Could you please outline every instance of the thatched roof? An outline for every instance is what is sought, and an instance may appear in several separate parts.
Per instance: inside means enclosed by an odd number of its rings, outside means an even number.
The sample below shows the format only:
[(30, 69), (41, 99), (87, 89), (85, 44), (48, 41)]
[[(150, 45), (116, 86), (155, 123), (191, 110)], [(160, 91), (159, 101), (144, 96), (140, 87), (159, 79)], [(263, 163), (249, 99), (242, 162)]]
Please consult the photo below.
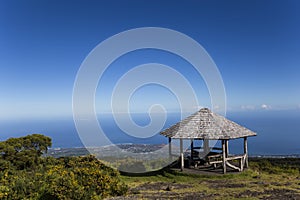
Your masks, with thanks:
[(235, 122), (229, 120), (224, 117), (219, 115), (212, 112), (207, 108), (202, 108), (197, 112), (188, 117), (172, 126), (159, 133), (167, 137), (175, 138), (194, 139), (208, 139), (212, 140), (225, 139), (232, 139), (253, 136), (257, 134), (248, 129), (235, 123)]

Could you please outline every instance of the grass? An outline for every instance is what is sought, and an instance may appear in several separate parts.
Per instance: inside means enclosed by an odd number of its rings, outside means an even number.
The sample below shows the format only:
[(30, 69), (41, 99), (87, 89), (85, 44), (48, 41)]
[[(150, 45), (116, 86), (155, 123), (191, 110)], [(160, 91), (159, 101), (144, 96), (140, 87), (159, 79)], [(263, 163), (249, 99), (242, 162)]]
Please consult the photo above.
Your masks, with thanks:
[(127, 198), (134, 197), (148, 199), (162, 198), (166, 197), (170, 199), (184, 198), (189, 198), (222, 199), (252, 199), (271, 198), (288, 199), (293, 198), (300, 199), (300, 172), (299, 174), (300, 165), (284, 164), (284, 161), (274, 164), (270, 161), (266, 159), (261, 159), (250, 162), (250, 168), (241, 173), (221, 175), (210, 175), (190, 174), (173, 171), (164, 171), (156, 175), (135, 177), (129, 176), (121, 176), (121, 179), (129, 186), (130, 190)]

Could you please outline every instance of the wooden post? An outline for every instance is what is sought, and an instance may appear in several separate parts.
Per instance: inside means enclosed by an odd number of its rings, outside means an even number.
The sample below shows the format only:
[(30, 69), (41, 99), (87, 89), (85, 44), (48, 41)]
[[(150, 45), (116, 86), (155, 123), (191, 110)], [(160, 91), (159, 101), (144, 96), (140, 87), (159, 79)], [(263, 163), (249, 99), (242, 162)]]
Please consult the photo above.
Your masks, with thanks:
[(225, 140), (222, 140), (222, 147), (223, 159), (222, 163), (223, 165), (223, 173), (226, 174), (226, 151), (225, 144)]
[(172, 153), (171, 140), (172, 140), (170, 136), (168, 139), (169, 147), (169, 160), (171, 163), (172, 159)]
[(193, 154), (194, 144), (193, 139), (191, 139), (191, 160), (193, 160)]
[(245, 168), (248, 168), (248, 152), (247, 141), (247, 137), (244, 137), (244, 147), (245, 161)]
[(229, 140), (225, 140), (225, 154), (227, 158), (229, 153), (228, 141)]
[(194, 158), (193, 160), (194, 154), (193, 156), (194, 146), (194, 139), (191, 139), (191, 146), (190, 144), (191, 151), (190, 149), (191, 153), (190, 151), (190, 157), (188, 161), (189, 164), (188, 165), (189, 169), (193, 163), (194, 165)]
[(244, 160), (242, 159), (240, 159), (240, 171), (243, 171), (244, 164)]
[(210, 151), (209, 146), (209, 140), (207, 139), (203, 139), (203, 143), (204, 155), (207, 156), (207, 155)]
[(184, 139), (180, 138), (180, 161), (181, 171), (183, 171), (184, 167), (184, 162), (183, 147), (183, 140)]

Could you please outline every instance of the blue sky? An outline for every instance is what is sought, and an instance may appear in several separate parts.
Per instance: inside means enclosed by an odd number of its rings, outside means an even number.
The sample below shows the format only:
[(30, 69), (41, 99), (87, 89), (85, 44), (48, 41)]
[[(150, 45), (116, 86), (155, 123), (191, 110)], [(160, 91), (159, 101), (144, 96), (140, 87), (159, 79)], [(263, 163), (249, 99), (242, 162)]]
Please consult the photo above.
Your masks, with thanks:
[[(202, 45), (210, 55), (218, 67), (223, 79), (226, 91), (228, 110), (236, 111), (245, 110), (259, 110), (263, 109), (283, 110), (300, 109), (300, 3), (295, 1), (157, 1), (25, 1), (0, 1), (0, 118), (57, 117), (72, 115), (72, 91), (77, 72), (81, 64), (90, 51), (102, 41), (115, 34), (129, 29), (143, 27), (162, 27), (172, 29), (183, 33), (194, 39)], [(186, 76), (193, 86), (199, 87), (197, 94), (201, 105), (209, 106), (209, 95), (201, 76), (195, 74), (192, 68), (182, 60), (164, 52), (152, 50), (132, 53), (116, 61), (106, 73), (97, 90), (97, 106), (104, 111), (109, 104), (110, 93), (117, 78), (121, 76), (125, 69), (129, 69), (134, 65), (152, 62), (164, 63), (172, 66)], [(137, 110), (143, 110), (151, 104), (156, 103), (168, 104), (171, 109), (175, 109), (178, 105), (173, 95), (169, 91), (154, 85), (142, 88), (132, 98)]]

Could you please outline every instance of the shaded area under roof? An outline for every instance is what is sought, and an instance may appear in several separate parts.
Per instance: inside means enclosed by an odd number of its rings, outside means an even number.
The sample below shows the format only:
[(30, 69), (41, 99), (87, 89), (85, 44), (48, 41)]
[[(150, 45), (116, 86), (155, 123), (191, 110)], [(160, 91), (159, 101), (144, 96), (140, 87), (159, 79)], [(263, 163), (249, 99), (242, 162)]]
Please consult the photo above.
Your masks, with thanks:
[(160, 134), (170, 138), (194, 139), (207, 139), (211, 140), (228, 139), (233, 139), (247, 137), (252, 136), (256, 136), (256, 133), (236, 123), (210, 111), (208, 108), (202, 108), (197, 112), (188, 117), (163, 131)]

